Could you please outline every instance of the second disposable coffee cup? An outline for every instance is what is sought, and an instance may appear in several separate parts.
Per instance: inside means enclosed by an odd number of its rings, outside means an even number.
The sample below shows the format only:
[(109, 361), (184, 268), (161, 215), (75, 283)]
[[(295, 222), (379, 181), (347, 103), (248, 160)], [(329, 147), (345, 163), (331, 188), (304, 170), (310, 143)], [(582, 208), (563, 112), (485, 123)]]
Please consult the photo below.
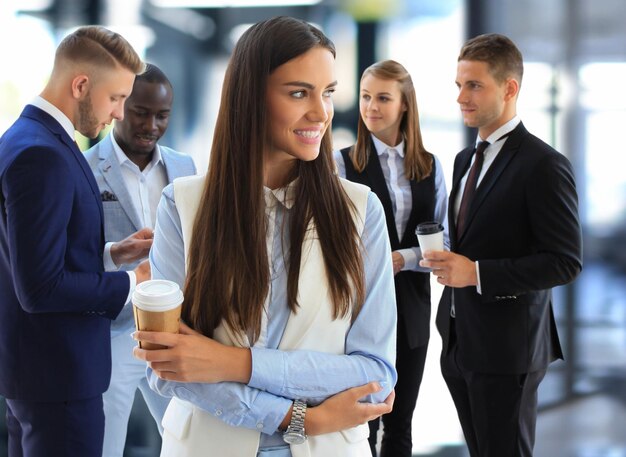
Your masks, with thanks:
[(422, 253), (426, 251), (444, 251), (444, 239), (443, 235), (444, 231), (443, 225), (437, 222), (429, 222), (431, 221), (418, 224), (416, 231), (419, 243)]
[[(178, 333), (180, 324), (181, 306), (183, 299), (183, 295), (178, 285), (174, 282), (166, 280), (148, 280), (137, 285), (132, 295), (132, 299), (135, 321), (137, 330)], [(146, 349), (161, 349), (166, 347), (158, 344), (139, 341), (139, 347)]]

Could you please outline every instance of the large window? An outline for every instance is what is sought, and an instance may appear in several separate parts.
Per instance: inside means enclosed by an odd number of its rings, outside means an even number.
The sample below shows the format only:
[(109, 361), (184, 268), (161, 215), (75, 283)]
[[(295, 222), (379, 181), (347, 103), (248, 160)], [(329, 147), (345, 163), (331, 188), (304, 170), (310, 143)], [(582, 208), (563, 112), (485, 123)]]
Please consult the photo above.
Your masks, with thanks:
[(51, 70), (56, 46), (52, 29), (48, 23), (29, 16), (17, 14), (15, 2), (9, 1), (0, 3), (0, 42), (4, 44), (0, 48), (0, 60), (3, 64), (0, 73), (0, 135), (15, 121), (25, 104), (41, 92)]
[[(428, 6), (429, 2), (423, 2), (421, 8), (416, 5), (416, 16), (399, 16), (382, 26), (383, 31), (379, 45), (379, 59), (393, 59), (403, 64), (410, 73), (415, 86), (422, 133), (425, 147), (439, 158), (443, 168), (449, 193), (455, 156), (465, 145), (464, 130), (460, 111), (456, 100), (458, 91), (455, 82), (458, 53), (464, 41), (464, 7), (461, 1), (452, 2), (448, 1)], [(441, 339), (434, 325), (434, 317), (443, 287), (431, 280), (432, 302), (431, 336), (424, 375), (413, 419), (413, 452), (420, 455), (436, 452), (443, 447), (460, 446), (464, 442), (456, 411), (447, 388), (440, 373), (439, 362)]]

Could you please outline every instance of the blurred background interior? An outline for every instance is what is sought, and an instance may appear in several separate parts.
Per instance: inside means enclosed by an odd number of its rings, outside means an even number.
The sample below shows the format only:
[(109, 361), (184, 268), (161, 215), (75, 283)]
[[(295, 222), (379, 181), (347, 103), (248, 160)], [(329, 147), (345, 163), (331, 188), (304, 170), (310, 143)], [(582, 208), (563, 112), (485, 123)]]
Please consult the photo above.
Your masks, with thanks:
[[(199, 170), (206, 169), (225, 65), (235, 41), (250, 24), (274, 15), (292, 15), (318, 25), (336, 43), (339, 86), (335, 98), (334, 140), (336, 149), (353, 143), (358, 113), (357, 92), (360, 72), (376, 60), (390, 58), (399, 61), (411, 72), (416, 89), (425, 146), (442, 160), (449, 189), (454, 156), (473, 136), (462, 125), (456, 101), (455, 75), (457, 54), (465, 38), (486, 32), (505, 33), (517, 43), (525, 58), (525, 73), (518, 110), (527, 128), (570, 158), (576, 172), (584, 234), (585, 268), (576, 283), (555, 291), (555, 310), (567, 360), (553, 364), (540, 390), (540, 411), (535, 454), (539, 457), (626, 457), (626, 171), (626, 160), (619, 131), (626, 126), (626, 93), (621, 86), (626, 80), (626, 2), (619, 0), (260, 0), (1, 0), (0, 5), (0, 135), (12, 124), (24, 105), (40, 92), (51, 69), (55, 46), (69, 30), (84, 24), (103, 24), (123, 34), (147, 60), (160, 66), (174, 84), (175, 102), (169, 128), (161, 143), (193, 155)], [(437, 367), (441, 340), (433, 330), (425, 376), (414, 419), (414, 456), (466, 457), (457, 416)], [(158, 456), (160, 438), (140, 395), (134, 403), (125, 457)], [(3, 418), (0, 422), (0, 457), (6, 456), (6, 431)], [(432, 303), (436, 306), (441, 290), (435, 284)], [(83, 137), (83, 151), (91, 143)], [(0, 414), (4, 415), (4, 403), (0, 398)]]

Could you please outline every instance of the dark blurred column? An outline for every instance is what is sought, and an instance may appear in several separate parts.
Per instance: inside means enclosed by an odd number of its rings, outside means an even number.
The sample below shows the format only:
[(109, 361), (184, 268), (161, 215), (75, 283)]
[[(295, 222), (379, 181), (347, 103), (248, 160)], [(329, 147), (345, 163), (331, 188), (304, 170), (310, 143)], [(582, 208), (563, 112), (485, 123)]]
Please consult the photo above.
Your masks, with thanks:
[(50, 8), (37, 16), (49, 21), (54, 29), (56, 30), (91, 24), (100, 24), (102, 21), (103, 2), (107, 0), (54, 0)]
[[(377, 57), (376, 52), (376, 43), (377, 45), (379, 23), (375, 21), (360, 21), (356, 20), (356, 29), (357, 67), (353, 84), (358, 89), (361, 76), (364, 70), (376, 61)], [(359, 110), (358, 97), (357, 93), (356, 104), (347, 110), (341, 111), (336, 111), (333, 121), (335, 127), (340, 126), (352, 130), (356, 135), (356, 127), (358, 123)]]
[[(363, 71), (377, 60), (376, 49), (376, 45), (378, 37), (378, 22), (372, 21), (356, 21), (357, 31), (356, 37), (357, 49), (357, 70), (355, 75), (354, 86), (358, 88)], [(352, 130), (356, 133), (356, 127), (358, 123), (359, 109), (358, 101), (359, 97), (357, 92), (357, 103), (348, 110), (341, 112), (336, 112), (333, 124), (336, 126), (343, 126)]]
[[(565, 46), (564, 67), (567, 74), (574, 83), (571, 88), (572, 92), (564, 108), (565, 124), (565, 135), (563, 149), (572, 164), (577, 180), (577, 189), (579, 196), (584, 195), (585, 163), (584, 165), (585, 137), (584, 118), (579, 104), (580, 94), (580, 86), (578, 82), (579, 61), (578, 54), (580, 47), (578, 40), (581, 9), (579, 0), (570, 0), (564, 8), (566, 17), (564, 22), (565, 38)], [(565, 310), (565, 327), (564, 344), (567, 357), (565, 367), (565, 377), (563, 384), (566, 400), (577, 394), (575, 386), (580, 365), (579, 354), (577, 346), (577, 331), (576, 327), (578, 294), (576, 288), (576, 282), (565, 286), (564, 290)], [(579, 210), (581, 221), (585, 220), (582, 204)]]
[(85, 15), (87, 20), (87, 24), (101, 24), (102, 22), (103, 0), (90, 0), (86, 3), (87, 5)]
[[(466, 40), (470, 38), (487, 32), (488, 24), (489, 23), (488, 16), (489, 7), (490, 0), (465, 0), (466, 6), (466, 12), (465, 35)], [(464, 135), (466, 145), (472, 144), (476, 138), (477, 132), (475, 128), (465, 128)]]
[(361, 75), (366, 68), (373, 64), (376, 60), (376, 44), (378, 36), (378, 22), (357, 22), (357, 65), (358, 69), (357, 74), (357, 79), (354, 83), (358, 86)]
[[(104, 0), (88, 0), (85, 4), (84, 17), (85, 15), (85, 23), (91, 25), (97, 25), (102, 23), (102, 13), (104, 5), (103, 4)], [(89, 146), (92, 147), (100, 141), (100, 137), (95, 138), (89, 138)]]
[(488, 24), (488, 16), (489, 0), (466, 0), (466, 31), (465, 36), (468, 38), (476, 36), (486, 32)]
[[(49, 8), (40, 12), (34, 13), (33, 15), (49, 22), (56, 34), (60, 30), (70, 29), (74, 27), (85, 25), (96, 25), (102, 23), (102, 14), (105, 0), (54, 0)], [(95, 145), (99, 139), (89, 139), (89, 146)]]

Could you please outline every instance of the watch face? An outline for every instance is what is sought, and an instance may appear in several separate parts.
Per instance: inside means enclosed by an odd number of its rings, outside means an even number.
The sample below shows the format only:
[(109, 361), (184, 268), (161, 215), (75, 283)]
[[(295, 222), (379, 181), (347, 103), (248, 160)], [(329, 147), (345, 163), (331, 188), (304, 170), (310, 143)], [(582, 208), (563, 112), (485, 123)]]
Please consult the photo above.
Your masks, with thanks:
[(283, 434), (283, 438), (286, 443), (291, 444), (302, 444), (306, 440), (306, 436), (301, 433), (288, 431)]

